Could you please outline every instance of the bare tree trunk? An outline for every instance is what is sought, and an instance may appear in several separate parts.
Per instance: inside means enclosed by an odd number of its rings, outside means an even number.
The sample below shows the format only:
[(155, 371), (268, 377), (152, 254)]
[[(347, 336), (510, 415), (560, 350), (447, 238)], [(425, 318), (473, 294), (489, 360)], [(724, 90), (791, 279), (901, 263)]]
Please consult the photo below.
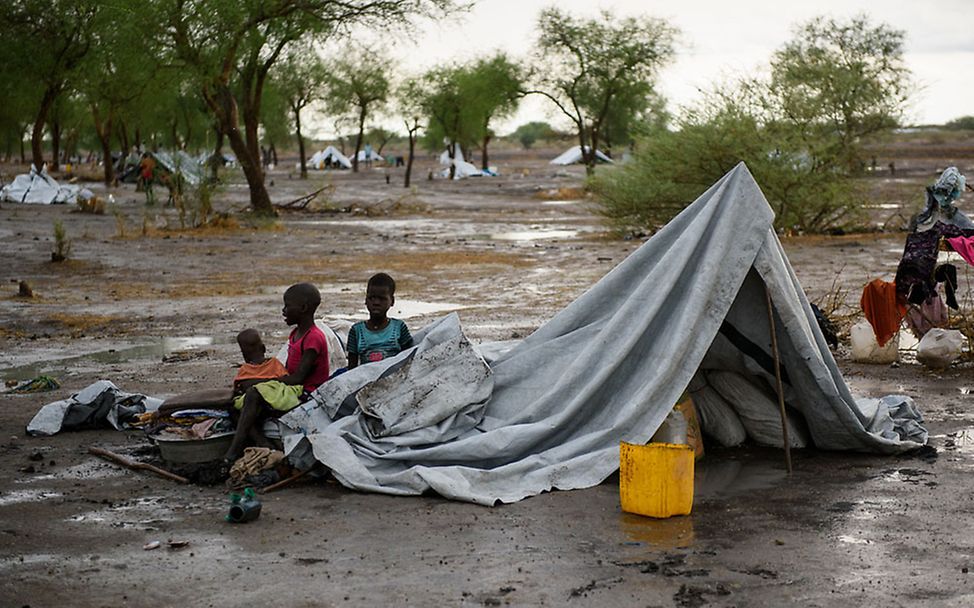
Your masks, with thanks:
[(488, 145), (491, 139), (491, 135), (489, 133), (485, 133), (483, 140), (482, 147), (482, 169), (485, 171), (489, 170), (488, 149)]
[(449, 173), (449, 179), (452, 180), (455, 178), (456, 172), (456, 155), (457, 143), (452, 140), (448, 146), (448, 156), (450, 160)]
[(62, 129), (58, 119), (56, 116), (51, 122), (51, 124), (52, 158), (50, 169), (53, 172), (58, 171), (60, 167), (61, 137)]
[(77, 150), (79, 135), (79, 131), (76, 129), (71, 131), (64, 146), (66, 158), (71, 159), (77, 154)]
[(219, 124), (215, 124), (214, 129), (216, 133), (216, 142), (214, 151), (210, 159), (211, 178), (215, 183), (218, 179), (218, 168), (223, 165), (223, 159), (222, 150), (224, 142), (224, 134)]
[(294, 114), (295, 128), (300, 160), (300, 179), (307, 179), (308, 175), (306, 159), (305, 145), (301, 129), (300, 110), (297, 106), (291, 106)]
[(375, 153), (381, 156), (385, 145), (388, 143), (391, 137), (391, 133), (383, 130), (386, 134), (380, 141), (378, 146)]
[(249, 138), (252, 133), (253, 139), (245, 140), (238, 127), (238, 113), (237, 104), (228, 85), (220, 83), (213, 92), (204, 91), (205, 99), (219, 121), (221, 132), (227, 137), (247, 180), (250, 193), (251, 207), (255, 214), (272, 216), (276, 215), (264, 183), (264, 175), (257, 146), (257, 115), (252, 112), (245, 112), (245, 128)]
[(92, 115), (97, 137), (101, 145), (103, 155), (105, 159), (103, 164), (104, 168), (104, 182), (106, 186), (110, 186), (114, 180), (114, 167), (111, 157), (111, 140), (113, 125), (114, 111), (110, 106), (103, 120), (101, 114), (96, 106), (92, 104)]
[(131, 150), (127, 127), (126, 126), (124, 120), (119, 120), (117, 123), (117, 135), (120, 142), (122, 155), (125, 157), (129, 154)]
[(32, 163), (39, 172), (44, 164), (42, 147), (43, 139), (43, 132), (50, 109), (56, 99), (58, 92), (58, 87), (50, 86), (45, 89), (37, 114), (36, 114), (31, 137)]
[(355, 149), (353, 159), (353, 172), (358, 172), (358, 158), (364, 136), (364, 124), (366, 116), (366, 106), (362, 105), (360, 109), (358, 125), (358, 132), (356, 138)]
[(26, 134), (30, 128), (30, 123), (25, 123), (22, 128), (20, 134), (20, 160), (21, 164), (27, 164), (25, 145)]
[(111, 159), (111, 141), (110, 130), (103, 135), (99, 129), (98, 137), (102, 146), (102, 152), (106, 159), (104, 163), (104, 182), (107, 186), (111, 186), (115, 178), (114, 165)]
[(170, 120), (169, 126), (170, 126), (171, 145), (173, 151), (181, 149), (180, 141), (177, 129), (178, 125), (178, 121), (175, 117)]
[(410, 188), (411, 173), (414, 161), (415, 147), (417, 138), (418, 124), (410, 128), (407, 122), (407, 129), (409, 144), (409, 149), (405, 173), (404, 188)]

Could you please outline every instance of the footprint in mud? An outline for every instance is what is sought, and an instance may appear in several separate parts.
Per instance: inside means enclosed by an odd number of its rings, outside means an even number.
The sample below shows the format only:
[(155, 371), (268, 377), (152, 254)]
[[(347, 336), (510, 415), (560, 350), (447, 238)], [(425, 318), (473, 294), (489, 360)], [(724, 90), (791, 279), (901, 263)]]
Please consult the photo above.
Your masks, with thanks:
[(768, 580), (778, 578), (778, 572), (758, 567), (742, 570), (734, 570), (737, 572), (748, 575), (755, 576)]
[[(891, 481), (900, 481), (916, 485), (920, 484), (924, 477), (928, 477), (934, 475), (933, 473), (917, 469), (905, 468), (899, 469), (888, 469), (883, 471), (884, 479)], [(931, 486), (937, 483), (927, 481), (924, 485)]]
[(730, 595), (730, 591), (721, 583), (717, 583), (712, 586), (694, 586), (683, 584), (674, 596), (674, 603), (682, 608), (699, 608), (708, 603), (708, 600), (704, 597), (708, 595), (717, 596), (725, 596)]
[(654, 574), (658, 573), (668, 577), (693, 577), (706, 576), (710, 574), (710, 570), (699, 568), (695, 569), (691, 568), (680, 568), (679, 566), (685, 565), (686, 555), (680, 554), (666, 554), (660, 562), (648, 560), (644, 560), (636, 562), (613, 562), (615, 565), (627, 568), (638, 568), (641, 573)]
[(613, 577), (613, 578), (594, 580), (585, 585), (572, 589), (569, 594), (569, 599), (581, 597), (586, 597), (589, 592), (602, 588), (608, 588), (615, 584), (619, 583), (623, 581), (623, 577)]

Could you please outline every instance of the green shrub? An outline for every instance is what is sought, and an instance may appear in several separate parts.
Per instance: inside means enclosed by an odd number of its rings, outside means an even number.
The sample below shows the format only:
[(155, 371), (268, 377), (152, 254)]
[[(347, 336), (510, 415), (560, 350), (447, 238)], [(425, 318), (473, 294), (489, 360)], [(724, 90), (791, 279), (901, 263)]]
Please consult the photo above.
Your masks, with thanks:
[(51, 255), (52, 262), (61, 262), (67, 260), (70, 254), (71, 248), (71, 241), (67, 236), (65, 228), (60, 220), (54, 221), (54, 230), (55, 248)]

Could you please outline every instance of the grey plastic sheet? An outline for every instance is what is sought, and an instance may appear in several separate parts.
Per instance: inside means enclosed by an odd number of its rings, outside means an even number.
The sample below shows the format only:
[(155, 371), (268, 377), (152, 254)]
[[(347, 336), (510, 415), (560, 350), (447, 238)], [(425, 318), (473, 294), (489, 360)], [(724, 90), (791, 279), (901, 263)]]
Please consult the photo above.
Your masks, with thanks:
[[(437, 410), (426, 427), (375, 435), (357, 398), (368, 385), (370, 398), (382, 400), (375, 383), (447, 341), (466, 342), (454, 314), (417, 335), (418, 346), (375, 368), (369, 363), (322, 386), (314, 401), (282, 418), (286, 448), (296, 460), (323, 462), (348, 488), (412, 496), (432, 490), (445, 497), (487, 505), (515, 501), (553, 489), (567, 490), (594, 486), (618, 469), (619, 441), (647, 443), (698, 370), (730, 370), (761, 386), (774, 386), (766, 291), (770, 293), (785, 382), (783, 393), (789, 410), (804, 419), (812, 445), (817, 448), (895, 454), (921, 447), (928, 439), (919, 410), (907, 396), (856, 401), (843, 380), (773, 229), (773, 213), (745, 165), (739, 164), (588, 291), (519, 344), (491, 350), (490, 374), (479, 381), (493, 383), (490, 391), (445, 392), (425, 404)], [(436, 373), (455, 374), (445, 359), (432, 368)]]
[(67, 399), (55, 401), (44, 405), (26, 426), (27, 434), (49, 436), (63, 431), (110, 427), (120, 431), (126, 427), (126, 421), (140, 414), (158, 409), (164, 400), (136, 393), (129, 393), (121, 390), (109, 380), (99, 380)]

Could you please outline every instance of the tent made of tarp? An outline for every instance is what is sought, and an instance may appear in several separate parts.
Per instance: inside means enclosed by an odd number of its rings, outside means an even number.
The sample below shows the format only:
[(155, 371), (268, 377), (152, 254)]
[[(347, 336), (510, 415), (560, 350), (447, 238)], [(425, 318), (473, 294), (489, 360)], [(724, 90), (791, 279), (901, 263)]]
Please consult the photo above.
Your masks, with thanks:
[(78, 186), (70, 185), (61, 185), (49, 175), (45, 164), (39, 173), (32, 164), (28, 174), (17, 175), (14, 180), (0, 191), (0, 200), (19, 203), (40, 204), (49, 204), (74, 202), (79, 190)]
[(329, 146), (322, 150), (316, 153), (309, 159), (307, 164), (311, 168), (318, 170), (329, 168), (340, 168), (349, 169), (353, 166), (351, 160), (343, 154), (337, 148)]
[[(767, 303), (770, 298), (780, 357), (784, 399), (790, 421), (810, 448), (895, 454), (921, 447), (928, 438), (918, 411), (906, 395), (856, 400), (841, 375), (773, 228), (774, 213), (742, 162), (585, 293), (520, 343), (483, 361), (462, 335), (458, 318), (453, 314), (416, 333), (417, 345), (391, 359), (357, 367), (320, 386), (312, 400), (281, 418), (286, 451), (298, 462), (320, 461), (348, 488), (412, 496), (431, 490), (445, 497), (489, 505), (515, 501), (552, 489), (576, 489), (597, 485), (619, 468), (619, 442), (648, 443), (688, 387), (701, 405), (704, 432), (715, 437), (736, 422), (756, 441), (781, 445), (781, 426), (775, 406), (775, 380)], [(762, 395), (770, 410), (758, 417), (777, 421), (777, 427), (746, 419), (748, 397)]]
[(365, 162), (368, 160), (375, 162), (381, 162), (385, 159), (375, 151), (371, 151), (371, 157), (370, 159), (365, 150), (360, 150), (357, 155), (358, 162)]
[[(576, 145), (570, 148), (554, 159), (548, 164), (563, 165), (577, 164), (582, 162), (582, 148)], [(597, 149), (595, 153), (596, 159), (600, 162), (609, 163), (613, 163), (613, 160), (601, 151)], [(588, 146), (585, 150), (588, 151)]]
[[(186, 183), (192, 186), (198, 186), (204, 178), (206, 173), (205, 159), (208, 155), (202, 155), (194, 157), (181, 150), (171, 152), (163, 150), (145, 152), (154, 159), (156, 163), (155, 174), (157, 178), (153, 181), (160, 182), (163, 175), (174, 175), (178, 172)], [(120, 181), (127, 183), (134, 183), (139, 180), (141, 159), (140, 155), (130, 155), (124, 159)], [(131, 160), (135, 156), (135, 161)]]
[(442, 176), (449, 177), (449, 169), (450, 165), (455, 165), (454, 179), (461, 179), (469, 177), (476, 177), (493, 174), (484, 172), (476, 167), (475, 165), (464, 160), (463, 154), (458, 145), (455, 151), (455, 155), (452, 160), (447, 149), (440, 156), (439, 163), (447, 168), (442, 171)]
[(202, 180), (204, 175), (204, 167), (199, 158), (194, 158), (184, 151), (178, 150), (174, 152), (160, 151), (150, 153), (157, 160), (157, 171), (162, 170), (171, 175), (176, 173), (180, 173), (188, 184), (195, 186), (199, 184)]

